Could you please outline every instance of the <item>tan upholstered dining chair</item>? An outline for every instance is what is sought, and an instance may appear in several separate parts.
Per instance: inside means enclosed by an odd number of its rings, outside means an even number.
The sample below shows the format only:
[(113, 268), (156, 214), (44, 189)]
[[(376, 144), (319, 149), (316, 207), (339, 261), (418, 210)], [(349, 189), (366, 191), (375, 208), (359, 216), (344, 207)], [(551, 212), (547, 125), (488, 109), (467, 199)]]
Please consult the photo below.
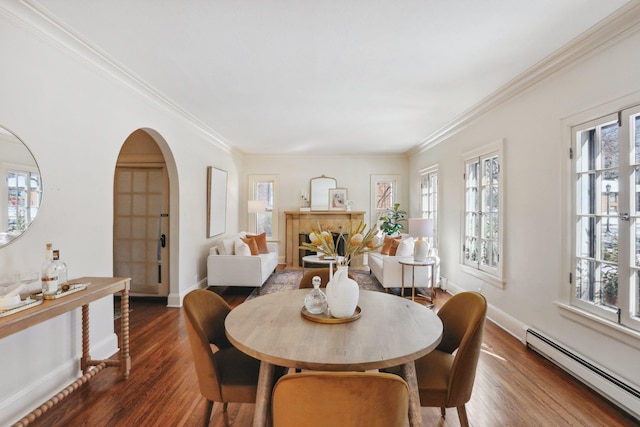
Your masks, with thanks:
[[(299, 289), (313, 288), (312, 282), (313, 276), (319, 276), (321, 279), (321, 287), (324, 288), (329, 281), (330, 272), (329, 268), (317, 268), (306, 271), (301, 279), (299, 285)], [(355, 280), (351, 273), (347, 273), (349, 278)]]
[(375, 427), (405, 427), (408, 421), (408, 386), (402, 378), (391, 374), (375, 372), (305, 372), (286, 375), (280, 378), (274, 387), (272, 403), (273, 427), (325, 427), (329, 426), (352, 427), (360, 426)]
[(228, 402), (255, 403), (260, 362), (237, 349), (228, 340), (225, 334), (224, 321), (231, 308), (220, 296), (211, 291), (200, 289), (191, 292), (185, 296), (183, 304), (187, 330), (195, 364), (200, 392), (208, 401), (206, 416), (204, 425), (208, 426), (214, 402), (223, 402), (223, 411), (226, 411)]
[(441, 407), (442, 417), (446, 415), (445, 408), (456, 407), (462, 427), (468, 426), (468, 421), (465, 405), (470, 399), (474, 382), (478, 360), (481, 349), (487, 306), (485, 297), (476, 292), (462, 292), (451, 297), (442, 307), (437, 314), (443, 322), (443, 332), (442, 341), (434, 351), (415, 361), (420, 397), (421, 406), (430, 407)]

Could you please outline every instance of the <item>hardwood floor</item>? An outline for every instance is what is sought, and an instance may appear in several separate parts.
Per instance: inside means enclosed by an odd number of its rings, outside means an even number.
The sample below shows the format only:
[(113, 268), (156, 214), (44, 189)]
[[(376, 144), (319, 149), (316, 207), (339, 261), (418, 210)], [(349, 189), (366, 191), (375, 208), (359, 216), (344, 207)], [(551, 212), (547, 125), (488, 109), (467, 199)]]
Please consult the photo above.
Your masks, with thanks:
[[(164, 300), (132, 299), (130, 317), (132, 369), (130, 378), (126, 381), (121, 380), (117, 369), (109, 367), (30, 425), (42, 426), (202, 426), (206, 403), (200, 395), (181, 309), (166, 308)], [(636, 426), (640, 424), (549, 362), (524, 346), (490, 322), (487, 322), (473, 395), (466, 408), (471, 426)], [(219, 404), (215, 404), (210, 426), (251, 426), (254, 404), (231, 404), (225, 416)], [(421, 408), (423, 425), (427, 427), (460, 426), (455, 409), (448, 409), (446, 418), (441, 418), (439, 408)], [(229, 288), (221, 293), (233, 307), (242, 302), (251, 290)], [(437, 301), (437, 308), (449, 298), (439, 291)], [(117, 331), (120, 323), (115, 321)]]

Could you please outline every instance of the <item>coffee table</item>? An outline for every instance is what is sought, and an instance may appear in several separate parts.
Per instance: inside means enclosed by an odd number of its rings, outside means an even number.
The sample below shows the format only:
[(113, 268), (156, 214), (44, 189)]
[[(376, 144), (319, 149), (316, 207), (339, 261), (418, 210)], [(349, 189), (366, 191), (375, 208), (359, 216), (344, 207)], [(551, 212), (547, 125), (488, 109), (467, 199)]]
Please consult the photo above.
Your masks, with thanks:
[(332, 258), (321, 258), (317, 255), (310, 255), (302, 257), (303, 273), (304, 276), (305, 268), (307, 263), (328, 265), (330, 270), (329, 275), (331, 281), (333, 274), (333, 264), (337, 261)]

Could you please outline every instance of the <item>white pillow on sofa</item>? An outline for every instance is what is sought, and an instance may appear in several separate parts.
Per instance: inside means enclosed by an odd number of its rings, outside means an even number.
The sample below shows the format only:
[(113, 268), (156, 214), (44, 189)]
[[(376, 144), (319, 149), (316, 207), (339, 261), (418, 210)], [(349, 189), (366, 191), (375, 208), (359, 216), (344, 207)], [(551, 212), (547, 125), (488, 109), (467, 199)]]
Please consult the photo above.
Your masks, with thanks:
[(237, 239), (244, 238), (246, 237), (246, 232), (242, 231), (230, 237), (223, 239), (218, 245), (219, 255), (235, 255), (235, 243)]
[(251, 256), (251, 251), (248, 245), (239, 238), (238, 237), (235, 241), (234, 246), (234, 251), (235, 255), (244, 256)]
[(408, 237), (403, 239), (402, 239), (400, 243), (397, 248), (395, 256), (402, 257), (406, 257), (413, 256), (414, 248), (414, 241), (413, 237)]

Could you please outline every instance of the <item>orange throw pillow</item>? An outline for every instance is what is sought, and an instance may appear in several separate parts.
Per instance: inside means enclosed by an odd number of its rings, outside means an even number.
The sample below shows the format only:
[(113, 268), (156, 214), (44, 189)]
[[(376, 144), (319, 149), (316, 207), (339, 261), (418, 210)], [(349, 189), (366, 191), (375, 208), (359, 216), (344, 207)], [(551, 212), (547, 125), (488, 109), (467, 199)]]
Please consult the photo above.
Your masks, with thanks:
[(400, 239), (396, 240), (394, 239), (391, 244), (391, 247), (389, 251), (389, 255), (391, 256), (395, 256), (397, 252), (397, 250), (401, 242), (401, 240)]
[(266, 236), (266, 232), (256, 235), (247, 235), (247, 238), (250, 239), (255, 240), (257, 244), (258, 252), (264, 254), (269, 253), (269, 250), (267, 244)]
[(258, 246), (256, 240), (251, 238), (242, 238), (241, 240), (249, 246), (251, 253), (252, 257), (254, 255), (258, 255), (259, 253)]
[[(393, 243), (395, 241), (399, 241), (400, 237), (401, 236), (393, 237), (385, 236), (384, 238), (384, 242), (381, 250), (381, 254), (383, 254), (390, 255), (390, 251)], [(396, 244), (396, 248), (397, 250), (397, 246)], [(395, 251), (394, 249), (394, 253), (395, 255)]]

